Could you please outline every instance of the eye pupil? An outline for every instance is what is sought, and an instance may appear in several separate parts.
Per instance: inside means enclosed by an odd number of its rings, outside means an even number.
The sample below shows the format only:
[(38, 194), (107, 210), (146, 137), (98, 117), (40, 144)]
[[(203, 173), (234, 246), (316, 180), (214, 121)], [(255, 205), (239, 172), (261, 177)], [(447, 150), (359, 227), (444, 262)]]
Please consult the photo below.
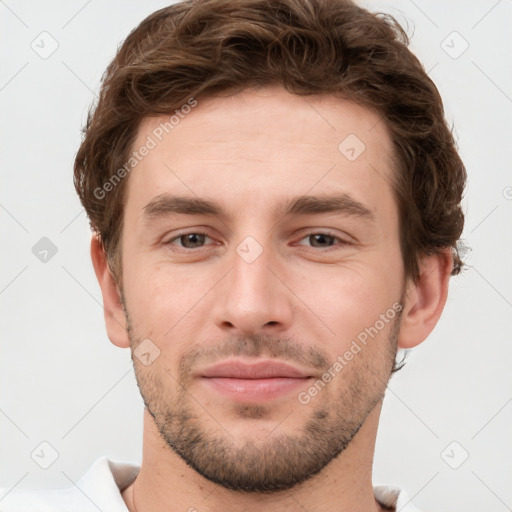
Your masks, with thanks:
[(180, 237), (180, 241), (184, 247), (191, 248), (193, 248), (204, 243), (204, 241), (205, 235), (204, 235), (197, 233), (188, 233), (190, 234), (183, 235)]
[[(335, 237), (329, 235), (321, 234), (314, 234), (316, 235), (311, 235), (310, 237), (312, 241), (312, 244), (314, 247), (316, 242), (320, 242), (320, 245), (316, 245), (322, 247), (326, 246), (331, 246), (335, 239)], [(324, 243), (327, 241), (329, 243)]]

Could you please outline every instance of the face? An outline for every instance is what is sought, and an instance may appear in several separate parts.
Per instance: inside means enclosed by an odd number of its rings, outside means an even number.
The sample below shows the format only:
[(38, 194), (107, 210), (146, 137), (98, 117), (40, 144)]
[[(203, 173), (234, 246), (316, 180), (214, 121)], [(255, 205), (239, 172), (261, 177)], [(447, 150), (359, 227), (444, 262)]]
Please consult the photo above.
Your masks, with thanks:
[(394, 362), (404, 286), (403, 264), (400, 251), (398, 211), (390, 183), (392, 146), (384, 124), (374, 112), (332, 96), (299, 97), (274, 86), (223, 98), (198, 98), (198, 104), (163, 137), (161, 126), (170, 116), (144, 120), (133, 149), (141, 148), (151, 137), (156, 143), (129, 176), (122, 240), (123, 299), (137, 381), (147, 408), (167, 446), (203, 476), (230, 489), (249, 492), (267, 492), (290, 488), (322, 470), (346, 448), (383, 396)]

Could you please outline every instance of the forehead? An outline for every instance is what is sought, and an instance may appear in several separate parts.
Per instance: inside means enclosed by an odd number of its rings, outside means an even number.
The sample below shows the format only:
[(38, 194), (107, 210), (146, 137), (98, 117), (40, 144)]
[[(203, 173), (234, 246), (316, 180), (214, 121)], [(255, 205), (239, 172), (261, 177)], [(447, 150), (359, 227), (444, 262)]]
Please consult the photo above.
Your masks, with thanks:
[[(174, 139), (184, 148), (193, 146), (197, 156), (207, 152), (210, 144), (221, 144), (225, 147), (236, 146), (238, 140), (242, 140), (245, 157), (262, 156), (262, 143), (273, 150), (291, 145), (298, 150), (297, 159), (301, 157), (301, 149), (318, 150), (316, 156), (331, 159), (343, 155), (350, 161), (354, 161), (361, 150), (371, 157), (376, 152), (391, 151), (390, 137), (382, 117), (375, 111), (347, 100), (329, 95), (312, 95), (302, 96), (290, 93), (280, 87), (272, 86), (258, 89), (248, 89), (231, 96), (210, 96), (193, 100), (196, 106), (189, 108), (186, 103), (169, 115), (145, 118), (139, 128), (137, 143), (143, 143), (145, 136), (152, 134), (157, 143), (167, 143)], [(344, 148), (339, 146), (348, 135), (352, 135)], [(356, 153), (342, 152), (351, 146), (355, 147)]]
[(385, 122), (376, 112), (343, 99), (328, 95), (301, 96), (289, 93), (279, 86), (247, 90), (228, 97), (215, 96), (195, 99), (188, 104), (195, 106), (179, 109), (170, 115), (147, 118), (141, 122), (133, 150), (138, 151), (145, 146), (150, 147), (131, 173), (129, 181), (129, 203), (135, 201), (139, 210), (151, 199), (161, 194), (169, 192), (206, 197), (222, 197), (228, 203), (248, 204), (247, 200), (269, 202), (273, 196), (306, 194), (310, 190), (316, 193), (330, 191), (338, 187), (341, 192), (350, 191), (362, 201), (366, 193), (367, 201), (374, 202), (379, 194), (391, 196), (390, 187), (392, 144)]

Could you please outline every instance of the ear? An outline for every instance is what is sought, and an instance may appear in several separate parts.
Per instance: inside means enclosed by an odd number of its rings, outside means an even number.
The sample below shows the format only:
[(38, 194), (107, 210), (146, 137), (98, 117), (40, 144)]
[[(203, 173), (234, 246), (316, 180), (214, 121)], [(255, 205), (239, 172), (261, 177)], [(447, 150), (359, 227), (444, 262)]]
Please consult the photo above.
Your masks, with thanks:
[(121, 302), (121, 295), (118, 287), (110, 269), (104, 249), (99, 236), (93, 235), (91, 242), (91, 256), (93, 265), (98, 282), (100, 286), (103, 298), (104, 315), (108, 337), (113, 344), (124, 349), (130, 347), (130, 343), (128, 335), (126, 331), (126, 320)]
[(398, 347), (406, 349), (416, 346), (423, 342), (433, 330), (440, 317), (445, 305), (448, 293), (448, 288), (452, 267), (452, 256), (449, 248), (439, 253), (424, 257), (420, 264), (420, 278), (415, 282), (409, 280), (404, 301), (404, 307), (398, 340)]

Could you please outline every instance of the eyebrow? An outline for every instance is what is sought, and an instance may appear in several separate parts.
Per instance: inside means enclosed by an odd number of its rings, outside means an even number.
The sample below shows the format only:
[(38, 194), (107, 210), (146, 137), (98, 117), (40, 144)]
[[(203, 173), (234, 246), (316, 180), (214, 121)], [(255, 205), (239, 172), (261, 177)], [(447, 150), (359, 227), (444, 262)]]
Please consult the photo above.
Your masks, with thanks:
[[(338, 214), (360, 217), (371, 222), (375, 222), (375, 215), (370, 209), (346, 193), (310, 196), (298, 196), (287, 200), (276, 208), (274, 214), (280, 218), (292, 215), (323, 214), (327, 213)], [(201, 215), (216, 216), (228, 220), (232, 217), (222, 206), (206, 199), (195, 197), (179, 196), (167, 194), (162, 194), (152, 199), (144, 208), (144, 218), (147, 223), (153, 219), (169, 216), (173, 214), (186, 215)]]

